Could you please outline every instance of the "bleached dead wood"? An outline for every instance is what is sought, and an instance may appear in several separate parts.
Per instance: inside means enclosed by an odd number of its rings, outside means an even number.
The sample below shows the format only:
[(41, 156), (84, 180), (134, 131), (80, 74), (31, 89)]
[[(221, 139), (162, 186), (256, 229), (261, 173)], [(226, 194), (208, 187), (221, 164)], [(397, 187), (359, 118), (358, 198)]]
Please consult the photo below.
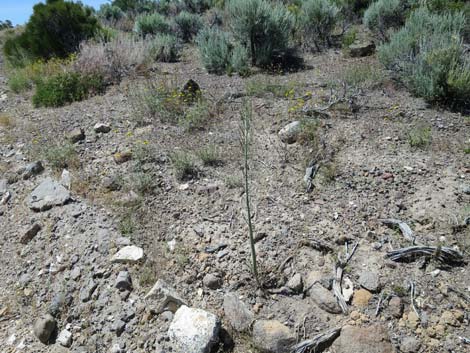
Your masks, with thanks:
[(457, 264), (465, 262), (463, 256), (459, 251), (447, 247), (433, 246), (412, 246), (391, 251), (386, 254), (386, 258), (387, 257), (394, 261), (409, 261), (419, 257), (431, 258), (435, 259), (444, 264)]
[(337, 337), (338, 337), (341, 330), (340, 328), (335, 328), (330, 330), (329, 330), (318, 335), (310, 339), (305, 340), (299, 343), (292, 347), (291, 353), (300, 353), (313, 352), (318, 353), (322, 351), (320, 350), (322, 346), (330, 342)]
[(338, 255), (338, 260), (335, 266), (335, 276), (333, 280), (333, 292), (344, 314), (348, 313), (348, 306), (342, 292), (342, 281), (343, 271), (354, 254), (358, 246), (358, 243), (355, 244), (350, 253), (348, 249), (348, 245), (346, 242), (345, 258), (343, 259)]

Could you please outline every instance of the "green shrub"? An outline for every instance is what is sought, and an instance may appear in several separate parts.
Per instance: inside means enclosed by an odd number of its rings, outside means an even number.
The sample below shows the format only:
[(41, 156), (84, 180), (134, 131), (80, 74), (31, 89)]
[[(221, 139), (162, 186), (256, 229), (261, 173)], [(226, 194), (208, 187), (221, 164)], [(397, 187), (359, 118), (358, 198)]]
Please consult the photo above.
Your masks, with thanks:
[(458, 12), (454, 13), (434, 14), (423, 8), (419, 8), (411, 13), (403, 28), (391, 36), (390, 42), (379, 47), (378, 52), (379, 58), (386, 67), (396, 72), (398, 76), (415, 94), (432, 102), (438, 101), (460, 105), (468, 105), (468, 96), (470, 92), (470, 60), (462, 42), (462, 34), (466, 21), (465, 15)]
[(196, 14), (192, 14), (188, 12), (184, 11), (174, 17), (174, 21), (179, 35), (184, 42), (190, 42), (195, 35), (200, 31), (203, 26), (203, 22), (200, 16)]
[(347, 48), (355, 42), (357, 38), (357, 29), (353, 28), (352, 28), (345, 33), (342, 39), (342, 46), (343, 48)]
[(319, 50), (321, 46), (325, 44), (330, 45), (330, 40), (331, 34), (337, 22), (339, 11), (338, 7), (328, 0), (304, 0), (302, 4), (302, 12), (300, 18), (300, 25), (305, 38), (309, 42), (313, 42), (317, 50)]
[(112, 4), (104, 4), (102, 5), (101, 5), (99, 10), (97, 14), (99, 18), (100, 18), (107, 21), (117, 21), (125, 17), (126, 17), (126, 15), (122, 9), (120, 7), (111, 5)]
[(178, 60), (180, 54), (181, 48), (178, 38), (173, 35), (169, 34), (158, 34), (152, 41), (151, 47), (150, 51), (151, 55), (155, 60), (163, 62), (174, 62)]
[(388, 32), (392, 29), (400, 28), (404, 24), (405, 16), (405, 5), (406, 1), (402, 0), (378, 0), (370, 5), (370, 7), (365, 11), (363, 19), (364, 24), (372, 31), (378, 35), (383, 39), (388, 39)]
[(0, 19), (0, 30), (13, 28), (12, 22), (9, 20), (1, 21)]
[(134, 31), (138, 34), (142, 36), (159, 34), (164, 33), (170, 33), (170, 25), (166, 18), (162, 15), (158, 13), (153, 13), (151, 14), (146, 14), (140, 15), (136, 18), (135, 22)]
[(419, 125), (411, 129), (408, 133), (408, 141), (411, 147), (423, 148), (429, 145), (431, 141), (432, 135), (431, 127), (425, 124), (419, 124)]
[(47, 161), (50, 165), (52, 169), (60, 171), (65, 168), (76, 168), (79, 164), (79, 160), (78, 155), (73, 144), (69, 142), (63, 144), (49, 145), (45, 146), (41, 151), (41, 157)]
[(9, 75), (8, 80), (8, 84), (10, 88), (13, 92), (18, 93), (31, 89), (33, 85), (31, 79), (24, 70), (16, 70), (11, 74)]
[(93, 15), (91, 10), (76, 3), (59, 0), (47, 0), (46, 4), (40, 3), (34, 6), (33, 14), (26, 25), (23, 33), (6, 40), (4, 47), (4, 54), (8, 61), (16, 67), (25, 63), (25, 59), (32, 59), (58, 57), (65, 57), (77, 50), (80, 42), (93, 36), (99, 27), (97, 20)]
[(197, 154), (203, 163), (204, 166), (218, 166), (222, 164), (223, 164), (222, 158), (221, 157), (220, 150), (214, 145), (209, 145), (199, 150)]
[(268, 66), (272, 64), (275, 56), (283, 56), (288, 48), (289, 40), (289, 35), (293, 27), (294, 20), (292, 15), (283, 5), (265, 0), (230, 0), (227, 6), (228, 13), (230, 20), (230, 26), (237, 41), (247, 48), (253, 65), (262, 66)]
[(228, 33), (222, 31), (216, 28), (204, 28), (199, 34), (197, 38), (197, 42), (202, 62), (209, 73), (222, 74), (226, 72), (227, 68), (230, 63), (232, 46), (229, 37)]
[(45, 78), (37, 83), (36, 90), (33, 99), (33, 104), (37, 107), (41, 106), (50, 107), (57, 107), (76, 101), (82, 100), (93, 94), (98, 93), (103, 91), (102, 79), (98, 76), (81, 76), (79, 73), (69, 72), (64, 73)]
[(182, 0), (187, 11), (198, 14), (202, 13), (207, 10), (211, 7), (211, 0)]
[(247, 48), (238, 44), (234, 46), (231, 56), (230, 63), (230, 69), (234, 72), (238, 73), (241, 76), (248, 76), (250, 72), (249, 61), (249, 54)]
[(174, 152), (170, 157), (171, 162), (175, 170), (175, 174), (178, 180), (182, 181), (191, 179), (197, 177), (199, 173), (199, 170), (192, 157), (189, 153), (185, 152)]
[(119, 7), (122, 11), (136, 14), (141, 13), (154, 11), (157, 6), (157, 2), (153, 0), (113, 0), (110, 5), (114, 6)]
[(194, 104), (189, 106), (186, 110), (183, 116), (179, 119), (179, 123), (185, 130), (190, 131), (198, 129), (202, 129), (206, 126), (208, 121), (210, 118), (210, 112), (208, 104), (204, 100), (200, 99)]

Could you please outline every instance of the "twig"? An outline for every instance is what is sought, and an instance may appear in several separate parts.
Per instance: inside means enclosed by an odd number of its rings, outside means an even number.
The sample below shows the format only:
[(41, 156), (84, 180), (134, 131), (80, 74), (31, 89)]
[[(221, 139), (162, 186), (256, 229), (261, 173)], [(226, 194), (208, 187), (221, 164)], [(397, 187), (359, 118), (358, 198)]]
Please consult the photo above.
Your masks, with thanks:
[(320, 334), (316, 336), (311, 339), (305, 340), (297, 344), (291, 348), (291, 353), (305, 353), (311, 351), (315, 352), (317, 348), (326, 343), (330, 342), (338, 336), (341, 330), (340, 328), (336, 328), (329, 330)]
[(410, 296), (411, 304), (412, 308), (418, 317), (421, 322), (421, 317), (418, 311), (415, 306), (414, 302), (415, 296), (415, 285), (413, 281), (410, 281), (411, 288), (410, 292)]
[(341, 286), (342, 281), (343, 271), (354, 254), (357, 248), (359, 243), (356, 242), (351, 252), (349, 252), (347, 242), (345, 246), (346, 250), (345, 258), (343, 261), (338, 255), (338, 260), (335, 266), (335, 276), (333, 280), (333, 291), (336, 298), (344, 314), (348, 313), (348, 308), (347, 303), (342, 293), (342, 284)]
[(413, 232), (406, 222), (405, 224), (405, 222), (395, 219), (383, 219), (382, 222), (384, 224), (391, 227), (396, 227), (397, 225), (405, 238), (407, 240), (415, 244), (415, 236)]
[(464, 262), (463, 255), (458, 251), (451, 248), (446, 247), (434, 246), (412, 246), (391, 251), (386, 254), (386, 257), (394, 261), (411, 260), (417, 257), (423, 256), (427, 258), (436, 258), (439, 262), (449, 264), (459, 264)]
[(279, 266), (277, 270), (279, 272), (281, 272), (286, 264), (291, 260), (293, 259), (293, 258), (292, 254), (291, 256), (288, 256)]
[(383, 303), (386, 302), (387, 302), (391, 295), (389, 293), (385, 298), (385, 295), (383, 291), (380, 296), (379, 301), (376, 308), (375, 314), (376, 318), (379, 314)]
[(310, 247), (323, 253), (331, 252), (334, 250), (329, 245), (323, 242), (317, 240), (311, 239), (303, 239), (299, 241), (298, 246), (299, 247), (305, 246)]

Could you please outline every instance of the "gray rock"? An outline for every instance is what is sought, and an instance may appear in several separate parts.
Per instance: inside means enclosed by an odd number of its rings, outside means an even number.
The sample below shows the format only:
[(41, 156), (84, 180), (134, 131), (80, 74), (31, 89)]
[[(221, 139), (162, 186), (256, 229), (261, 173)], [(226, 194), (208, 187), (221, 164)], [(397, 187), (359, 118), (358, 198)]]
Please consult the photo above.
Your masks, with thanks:
[(72, 343), (72, 333), (66, 329), (63, 329), (58, 335), (56, 341), (56, 343), (60, 344), (62, 346), (66, 347), (70, 347)]
[(360, 274), (359, 283), (362, 287), (372, 292), (377, 292), (380, 288), (380, 281), (379, 277), (376, 273), (368, 271), (365, 271)]
[(210, 289), (211, 289), (215, 290), (220, 288), (222, 285), (222, 280), (217, 276), (213, 274), (208, 274), (204, 276), (203, 281), (204, 286)]
[(295, 292), (298, 293), (302, 292), (303, 286), (303, 282), (301, 274), (297, 273), (288, 281), (286, 285)]
[(159, 279), (152, 288), (147, 294), (144, 298), (149, 305), (151, 310), (160, 313), (166, 310), (169, 310), (174, 313), (182, 305), (186, 305), (185, 300), (181, 298), (177, 292), (163, 280)]
[(87, 283), (80, 291), (79, 297), (82, 302), (86, 302), (90, 300), (92, 296), (98, 285), (93, 279), (89, 279), (89, 280)]
[(143, 249), (139, 247), (132, 245), (130, 246), (126, 246), (121, 249), (112, 257), (111, 261), (114, 263), (135, 263), (141, 260), (144, 256)]
[(119, 177), (117, 176), (108, 176), (103, 179), (102, 184), (103, 188), (109, 191), (116, 191), (121, 189), (121, 181)]
[(408, 336), (403, 339), (401, 344), (400, 347), (401, 352), (406, 353), (415, 353), (419, 352), (421, 345), (420, 341), (415, 337)]
[(254, 319), (254, 315), (247, 305), (242, 302), (235, 293), (227, 293), (224, 297), (223, 307), (225, 315), (231, 325), (235, 330), (240, 332), (247, 331)]
[(41, 224), (37, 222), (36, 222), (26, 230), (20, 240), (20, 243), (25, 244), (29, 243), (38, 233), (42, 228)]
[(111, 328), (111, 331), (114, 331), (118, 337), (123, 333), (126, 327), (126, 322), (120, 319), (117, 319), (113, 324)]
[(116, 279), (115, 287), (121, 291), (128, 290), (130, 291), (132, 288), (132, 283), (130, 275), (128, 271), (120, 271)]
[(333, 293), (326, 289), (321, 284), (317, 282), (312, 285), (308, 291), (309, 295), (316, 304), (322, 309), (330, 313), (337, 314), (342, 312), (340, 307), (337, 303), (336, 299), (333, 294)]
[(44, 169), (44, 168), (41, 161), (36, 161), (29, 164), (24, 168), (22, 176), (24, 180), (30, 179), (32, 177), (41, 173)]
[(46, 314), (37, 320), (34, 325), (33, 331), (36, 337), (44, 344), (48, 344), (57, 326), (56, 320), (50, 314)]
[(284, 353), (289, 352), (291, 347), (296, 341), (295, 337), (287, 326), (283, 325), (281, 322), (274, 320), (259, 320), (254, 323), (253, 330), (253, 342), (256, 347), (263, 352), (270, 353)]
[(94, 126), (94, 131), (97, 133), (107, 133), (111, 131), (111, 127), (107, 124), (97, 122)]
[(76, 143), (85, 139), (85, 133), (84, 129), (80, 128), (76, 128), (71, 131), (71, 132), (67, 134), (67, 139), (71, 141), (69, 142)]
[(295, 143), (297, 140), (300, 134), (301, 130), (301, 125), (300, 121), (295, 121), (290, 123), (281, 129), (278, 134), (282, 142), (289, 144)]
[(393, 353), (394, 349), (390, 341), (386, 328), (380, 324), (375, 324), (367, 327), (360, 327), (347, 325), (342, 328), (340, 336), (335, 340), (330, 350), (337, 353), (349, 353), (353, 352), (370, 353)]
[(375, 44), (371, 41), (366, 41), (364, 42), (351, 44), (348, 48), (350, 58), (351, 57), (362, 57), (371, 55), (375, 53), (375, 48), (376, 48)]
[[(463, 186), (462, 189), (463, 193), (468, 194), (466, 195), (470, 195), (470, 185), (465, 185), (467, 186)], [(1, 195), (1, 190), (0, 193)]]
[(81, 273), (81, 269), (79, 266), (75, 266), (70, 273), (70, 278), (75, 281), (77, 281), (80, 277)]
[(71, 188), (71, 177), (70, 172), (66, 169), (65, 169), (62, 171), (60, 183), (66, 188), (69, 189)]
[(8, 190), (8, 181), (5, 179), (0, 179), (0, 196), (4, 195)]
[(48, 310), (51, 315), (55, 317), (57, 317), (64, 305), (66, 299), (64, 293), (57, 293), (53, 298), (50, 305)]
[(201, 309), (191, 308), (184, 305), (177, 310), (168, 330), (168, 334), (170, 341), (173, 345), (177, 353), (209, 353), (213, 347), (217, 344), (219, 339), (220, 323), (219, 319), (214, 315)]
[(70, 192), (59, 183), (48, 177), (39, 184), (33, 191), (30, 195), (27, 202), (30, 208), (35, 211), (44, 211), (50, 209), (55, 206), (59, 206), (64, 204), (70, 200)]

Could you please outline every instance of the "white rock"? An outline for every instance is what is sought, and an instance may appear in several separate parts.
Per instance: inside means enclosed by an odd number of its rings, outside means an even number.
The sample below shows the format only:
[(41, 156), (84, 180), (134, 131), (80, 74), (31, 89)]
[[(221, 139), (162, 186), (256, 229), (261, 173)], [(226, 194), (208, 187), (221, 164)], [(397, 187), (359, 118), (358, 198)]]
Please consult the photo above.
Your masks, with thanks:
[(290, 144), (295, 143), (297, 140), (301, 131), (301, 125), (300, 121), (293, 121), (281, 129), (278, 134), (282, 142)]
[(114, 263), (133, 263), (137, 262), (142, 259), (144, 255), (143, 250), (142, 248), (132, 245), (130, 246), (126, 246), (118, 251), (114, 256), (113, 256), (111, 261)]
[(56, 342), (65, 347), (70, 347), (72, 342), (72, 333), (69, 331), (65, 329), (59, 333), (57, 337)]
[(342, 287), (342, 293), (345, 300), (347, 303), (351, 299), (354, 293), (354, 287), (353, 283), (349, 278), (345, 277), (343, 280)]
[(61, 176), (61, 179), (60, 183), (66, 188), (70, 190), (71, 186), (71, 176), (69, 171), (65, 169), (64, 169)]
[(220, 321), (215, 315), (200, 309), (192, 308), (185, 306), (181, 306), (176, 312), (168, 331), (168, 335), (177, 353), (209, 353), (214, 345), (218, 343), (218, 336), (220, 328)]

